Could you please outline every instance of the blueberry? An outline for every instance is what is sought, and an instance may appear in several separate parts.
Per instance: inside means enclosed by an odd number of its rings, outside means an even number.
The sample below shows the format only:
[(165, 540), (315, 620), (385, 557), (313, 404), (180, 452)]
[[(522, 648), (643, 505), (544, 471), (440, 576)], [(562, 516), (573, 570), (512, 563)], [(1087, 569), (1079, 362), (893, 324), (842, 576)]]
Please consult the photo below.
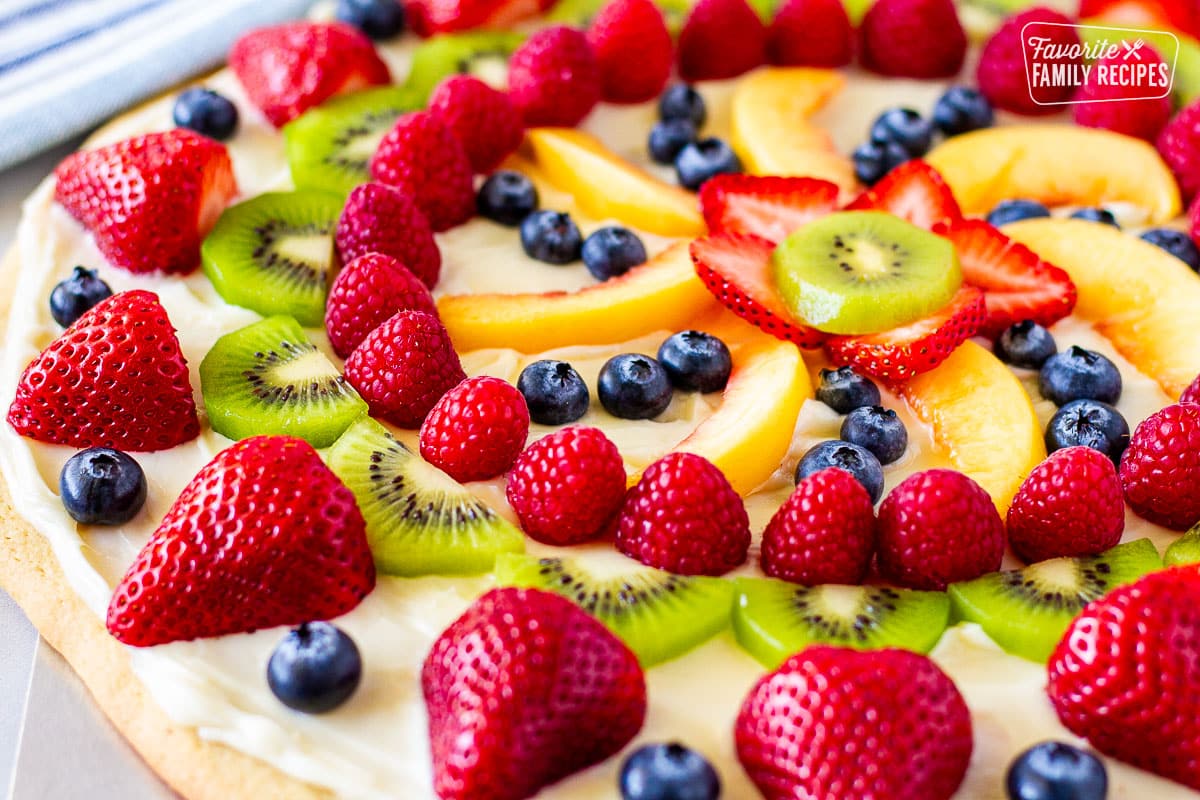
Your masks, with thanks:
[(983, 94), (974, 88), (963, 86), (951, 86), (936, 102), (933, 112), (933, 123), (947, 136), (953, 136), (992, 126), (994, 122), (994, 114), (992, 106)]
[(893, 108), (885, 111), (877, 117), (870, 130), (870, 141), (883, 145), (891, 143), (898, 144), (912, 159), (924, 156), (928, 151), (932, 142), (933, 124), (911, 108)]
[(143, 470), (133, 458), (122, 452), (111, 448), (95, 447), (78, 452), (65, 463), (60, 474), (59, 484), (61, 499), (66, 510), (73, 519), (84, 524), (119, 525), (132, 519), (143, 507), (147, 494), (147, 484)]
[(679, 153), (675, 161), (675, 169), (679, 183), (689, 190), (696, 191), (707, 180), (719, 174), (740, 173), (743, 168), (741, 162), (727, 143), (721, 139), (710, 137), (686, 145)]
[(721, 784), (718, 775), (710, 763), (700, 754), (676, 742), (665, 744), (653, 744), (642, 746), (629, 755), (622, 764), (619, 781), (622, 800), (717, 800), (721, 792)]
[(335, 12), (336, 19), (359, 28), (371, 39), (382, 40), (395, 37), (405, 29), (405, 15), (403, 5), (397, 0), (338, 0)]
[(283, 704), (295, 710), (315, 714), (329, 711), (343, 704), (354, 692), (360, 683), (362, 672), (361, 656), (353, 640), (338, 628), (326, 622), (305, 623), (293, 630), (277, 645), (268, 662), (267, 676), (270, 689)]
[(893, 169), (911, 158), (906, 150), (897, 143), (891, 142), (884, 144), (873, 142), (867, 142), (857, 148), (852, 155), (856, 176), (860, 182), (866, 185), (874, 185)]
[(189, 129), (215, 140), (225, 140), (232, 136), (238, 126), (239, 116), (236, 106), (228, 99), (212, 90), (199, 87), (185, 89), (177, 98), (173, 110), (173, 119), (176, 126)]
[(710, 334), (695, 330), (688, 330), (671, 335), (659, 348), (657, 357), (674, 386), (682, 390), (706, 393), (724, 390), (732, 369), (731, 351), (722, 340)]
[(1185, 232), (1167, 228), (1156, 228), (1144, 231), (1140, 238), (1160, 248), (1182, 260), (1193, 270), (1200, 271), (1200, 249)]
[(987, 215), (987, 222), (994, 226), (1000, 226), (1026, 219), (1045, 217), (1049, 217), (1050, 213), (1047, 207), (1037, 201), (1022, 199), (1000, 201)]
[(531, 363), (523, 369), (518, 379), (517, 388), (525, 398), (532, 422), (544, 425), (562, 425), (579, 419), (587, 412), (590, 401), (590, 393), (587, 385), (577, 371), (569, 363), (553, 360), (542, 360)]
[(573, 262), (580, 258), (582, 245), (582, 236), (577, 226), (568, 214), (546, 210), (529, 213), (520, 225), (520, 237), (522, 246), (526, 254), (534, 259), (548, 263), (561, 265)]
[(51, 292), (49, 304), (52, 317), (60, 326), (68, 327), (87, 311), (112, 295), (110, 287), (98, 277), (96, 270), (89, 270), (76, 265), (71, 276), (57, 284)]
[(703, 98), (691, 85), (680, 83), (668, 87), (660, 97), (658, 105), (660, 120), (682, 119), (689, 120), (697, 131), (703, 127), (707, 117), (706, 107)]
[(597, 389), (601, 404), (613, 416), (624, 419), (648, 419), (658, 416), (670, 405), (673, 392), (671, 382), (665, 369), (656, 359), (644, 355), (631, 353), (614, 356), (603, 365), (599, 374)]
[(516, 227), (538, 207), (539, 199), (537, 191), (531, 180), (520, 172), (503, 170), (494, 173), (485, 180), (478, 191), (476, 199), (477, 210), (481, 216), (508, 227)]
[(852, 367), (844, 366), (834, 370), (822, 369), (819, 374), (819, 385), (816, 390), (816, 399), (840, 414), (846, 414), (859, 407), (877, 405), (882, 401), (878, 387), (869, 379), (855, 372)]
[(874, 454), (881, 464), (889, 464), (900, 458), (906, 450), (908, 438), (906, 428), (894, 410), (875, 405), (861, 407), (853, 410), (844, 418), (840, 431), (840, 438), (844, 441), (861, 446)]
[(1120, 227), (1115, 217), (1110, 211), (1100, 208), (1081, 208), (1070, 215), (1071, 219), (1076, 219), (1109, 225), (1119, 229)]
[(1130, 430), (1128, 423), (1119, 411), (1111, 405), (1096, 400), (1082, 399), (1068, 403), (1058, 410), (1049, 421), (1045, 435), (1045, 442), (1048, 453), (1073, 446), (1089, 447), (1106, 455), (1117, 465), (1129, 442)]
[(1103, 800), (1107, 797), (1108, 781), (1104, 765), (1095, 755), (1065, 743), (1057, 742), (1042, 742), (1024, 751), (1010, 765), (1006, 778), (1007, 792), (1010, 800)]
[(1103, 355), (1077, 346), (1073, 346), (1049, 358), (1042, 366), (1039, 375), (1039, 389), (1042, 396), (1060, 406), (1077, 399), (1094, 399), (1113, 405), (1119, 400), (1122, 390), (1121, 374), (1115, 364)]
[(695, 141), (697, 137), (697, 129), (690, 120), (681, 118), (659, 121), (651, 130), (648, 140), (649, 153), (654, 161), (661, 164), (672, 165), (681, 150), (687, 145)]
[(597, 280), (604, 281), (624, 274), (630, 269), (645, 262), (647, 258), (646, 249), (638, 236), (626, 228), (618, 226), (608, 226), (596, 230), (585, 239), (581, 251), (582, 258), (587, 269)]
[(852, 474), (867, 490), (874, 504), (882, 498), (884, 479), (880, 462), (872, 452), (856, 444), (842, 441), (826, 441), (818, 444), (808, 450), (799, 461), (795, 475), (797, 484), (806, 477), (827, 468), (836, 467), (844, 469)]
[(1057, 352), (1057, 346), (1051, 333), (1044, 327), (1031, 320), (1026, 320), (1013, 325), (1001, 333), (993, 345), (994, 354), (1002, 361), (1013, 366), (1034, 369), (1040, 369), (1047, 360)]

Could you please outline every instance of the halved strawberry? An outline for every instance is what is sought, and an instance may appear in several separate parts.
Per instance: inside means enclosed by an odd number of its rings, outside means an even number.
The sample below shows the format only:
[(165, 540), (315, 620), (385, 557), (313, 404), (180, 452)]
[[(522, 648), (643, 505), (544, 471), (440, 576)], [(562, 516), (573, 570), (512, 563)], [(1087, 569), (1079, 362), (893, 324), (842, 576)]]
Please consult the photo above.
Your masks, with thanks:
[(795, 321), (784, 305), (775, 285), (770, 262), (775, 245), (762, 237), (750, 234), (722, 233), (700, 238), (691, 243), (689, 250), (699, 278), (718, 300), (735, 314), (773, 336), (805, 348), (817, 348), (829, 337), (825, 334)]
[(939, 221), (961, 219), (962, 212), (948, 185), (939, 173), (924, 160), (914, 159), (895, 168), (873, 187), (862, 194), (847, 206), (845, 210), (876, 210), (887, 211), (917, 226), (929, 229)]
[(957, 347), (976, 333), (987, 316), (983, 292), (973, 286), (963, 286), (949, 304), (930, 316), (902, 327), (870, 335), (831, 337), (825, 344), (826, 352), (837, 366), (849, 365), (878, 378), (891, 381), (903, 380), (933, 369), (944, 361)]
[(984, 291), (987, 315), (978, 332), (990, 338), (998, 335), (1011, 325), (1024, 320), (1032, 320), (1046, 327), (1071, 314), (1077, 299), (1077, 290), (1069, 275), (1063, 270), (1043, 260), (1029, 248), (1011, 239), (995, 227), (982, 220), (960, 219), (936, 224), (932, 232), (951, 240), (957, 251), (966, 283)]
[(721, 174), (704, 183), (700, 192), (701, 210), (711, 233), (755, 234), (776, 243), (801, 226), (836, 210), (839, 188), (831, 182), (805, 177), (754, 176), (742, 174)]

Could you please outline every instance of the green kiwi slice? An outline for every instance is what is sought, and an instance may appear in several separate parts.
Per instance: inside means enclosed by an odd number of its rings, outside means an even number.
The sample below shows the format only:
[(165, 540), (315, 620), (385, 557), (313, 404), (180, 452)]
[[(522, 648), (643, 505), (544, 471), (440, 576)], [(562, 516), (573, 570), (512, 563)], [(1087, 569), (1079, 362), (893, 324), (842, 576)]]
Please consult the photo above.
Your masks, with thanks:
[(354, 494), (365, 519), (367, 536), (379, 571), (400, 576), (475, 574), (491, 571), (498, 554), (524, 551), (524, 534), (458, 483), (396, 440), (381, 424), (365, 415), (351, 425), (327, 453), (327, 463)]
[(591, 571), (577, 559), (508, 554), (496, 560), (496, 576), (500, 584), (553, 591), (575, 602), (602, 622), (629, 646), (644, 667), (667, 661), (696, 647), (728, 626), (734, 591), (733, 583), (721, 578), (679, 575), (633, 564), (619, 574), (601, 575)]
[(954, 246), (947, 240), (881, 211), (857, 211), (831, 214), (796, 230), (775, 249), (772, 258), (774, 274), (781, 296), (792, 313), (812, 327), (833, 334), (860, 335), (895, 329), (927, 316), (947, 305), (964, 281)]
[(440, 34), (423, 41), (415, 50), (405, 89), (422, 104), (426, 103), (434, 88), (446, 77), (455, 74), (473, 74), (491, 84), (502, 84), (507, 81), (508, 58), (525, 40), (526, 34), (508, 31), (477, 30), (468, 32)]
[(276, 315), (220, 337), (201, 362), (199, 369), (203, 399), (212, 428), (226, 437), (237, 440), (260, 434), (296, 435), (318, 448), (328, 447), (368, 407), (326, 356), (306, 339), (303, 329), (294, 318)]
[(1149, 539), (1140, 539), (1119, 545), (1096, 556), (1050, 559), (1020, 569), (994, 572), (971, 581), (951, 584), (948, 591), (958, 616), (965, 620), (978, 623), (994, 642), (1008, 652), (1033, 661), (1046, 662), (1072, 620), (1084, 606), (1116, 587), (1162, 567), (1159, 554)]
[(263, 194), (228, 208), (222, 215), (201, 246), (203, 270), (223, 299), (231, 304), (251, 309), (265, 316), (283, 314), (291, 316), (307, 327), (323, 327), (325, 304), (333, 259), (333, 231), (344, 203), (338, 196), (320, 192), (298, 191)]
[(1200, 563), (1200, 523), (1198, 523), (1168, 546), (1163, 554), (1163, 561), (1165, 566), (1176, 566), (1185, 564)]
[(949, 622), (950, 602), (944, 593), (876, 586), (826, 585), (807, 587), (769, 578), (737, 578), (732, 627), (741, 646), (768, 668), (775, 669), (791, 655), (812, 644), (823, 643), (862, 649), (897, 647), (926, 654), (937, 643)]

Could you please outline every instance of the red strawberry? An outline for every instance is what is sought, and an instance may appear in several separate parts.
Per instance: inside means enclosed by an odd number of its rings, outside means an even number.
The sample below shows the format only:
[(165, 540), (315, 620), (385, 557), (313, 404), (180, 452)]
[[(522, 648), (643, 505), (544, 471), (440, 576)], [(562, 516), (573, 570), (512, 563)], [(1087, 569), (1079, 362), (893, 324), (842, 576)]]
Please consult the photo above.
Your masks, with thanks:
[(812, 646), (789, 658), (780, 668), (759, 680), (744, 701), (734, 726), (738, 759), (766, 800), (831, 800), (903, 798), (926, 800), (949, 800), (963, 780), (972, 750), (972, 726), (968, 708), (951, 679), (925, 656), (894, 648), (866, 652), (829, 646)]
[(967, 50), (967, 37), (958, 17), (953, 0), (876, 0), (864, 16), (861, 27), (863, 65), (873, 71), (886, 75), (926, 79), (952, 77), (962, 69)]
[(633, 652), (597, 620), (564, 597), (536, 589), (499, 588), (482, 596), (437, 639), (423, 665), (421, 682), (428, 714), (435, 794), (443, 800), (522, 800), (536, 794), (541, 788), (616, 754), (636, 735), (643, 725), (647, 703), (644, 675)]
[(436, 316), (419, 311), (401, 311), (371, 332), (345, 362), (345, 376), (368, 404), (372, 413), (402, 428), (417, 428), (444, 393), (467, 377), (446, 330)]
[(309, 109), (339, 94), (390, 82), (389, 70), (368, 38), (356, 28), (345, 23), (300, 21), (256, 29), (245, 34), (235, 42), (229, 53), (229, 64), (251, 100), (274, 126), (280, 127)]
[(1150, 416), (1137, 426), (1122, 457), (1120, 468), (1120, 476), (1126, 499), (1133, 511), (1147, 520), (1174, 530), (1185, 530), (1200, 521), (1200, 405), (1191, 402), (1169, 406)]
[(762, 569), (766, 574), (800, 584), (813, 585), (826, 583), (853, 584), (862, 583), (875, 550), (875, 516), (870, 497), (862, 485), (848, 471), (830, 467), (800, 481), (791, 495), (772, 517), (763, 534), (761, 552)]
[(530, 417), (523, 395), (507, 381), (492, 377), (480, 376), (467, 379), (448, 391), (433, 407), (420, 428), (420, 454), (429, 462), (460, 482), (478, 481), (493, 478), (509, 469), (524, 447), (529, 431)]
[[(1062, 86), (1031, 86), (1027, 64), (1027, 52), (1034, 52), (1024, 43), (1031, 37), (1046, 38), (1049, 46), (1068, 50), (1081, 44), (1071, 19), (1056, 11), (1043, 7), (1036, 7), (1008, 18), (984, 46), (977, 69), (976, 77), (980, 90), (995, 107), (1019, 114), (1032, 115), (1059, 113), (1062, 109), (1061, 104), (1070, 100), (1075, 88), (1068, 82)], [(1068, 68), (1078, 63), (1078, 58), (1039, 59), (1051, 69), (1057, 67)]]
[(847, 206), (847, 210), (877, 210), (886, 211), (915, 225), (928, 229), (938, 222), (962, 218), (962, 212), (949, 186), (938, 172), (925, 161), (914, 159), (896, 167), (870, 189), (864, 192)]
[(1188, 212), (1190, 223), (1190, 228), (1189, 232), (1192, 239), (1200, 248), (1200, 197), (1196, 197), (1198, 198), (1192, 203)]
[(610, 0), (593, 19), (586, 35), (599, 65), (603, 100), (617, 103), (636, 103), (648, 101), (658, 96), (666, 85), (674, 63), (673, 43), (662, 13), (652, 0)]
[(333, 618), (352, 610), (375, 586), (375, 567), (365, 534), (365, 524), (353, 496), (305, 441), (291, 437), (261, 436), (246, 439), (221, 452), (195, 476), (181, 494), (115, 590), (108, 612), (107, 628), (124, 645), (147, 646)]
[(698, 276), (720, 303), (737, 315), (777, 338), (808, 348), (818, 347), (827, 339), (827, 335), (795, 321), (784, 305), (775, 287), (770, 260), (775, 244), (754, 235), (720, 233), (692, 241), (689, 248)]
[(347, 264), (365, 254), (378, 253), (393, 257), (402, 263), (430, 289), (436, 285), (440, 274), (441, 256), (428, 220), (409, 193), (380, 183), (367, 183), (353, 188), (339, 219), (335, 235), (336, 250), (342, 264)]
[[(1196, 100), (1184, 108), (1164, 127), (1157, 140), (1157, 149), (1174, 174), (1186, 201), (1200, 194), (1200, 100)], [(1194, 222), (1193, 238), (1200, 242), (1200, 204), (1193, 207), (1192, 218)]]
[(1070, 315), (1077, 301), (1077, 288), (1066, 271), (1042, 260), (1027, 247), (1012, 240), (998, 229), (980, 219), (960, 219), (936, 224), (933, 232), (950, 240), (954, 245), (967, 283), (984, 291), (987, 316), (977, 334), (993, 338), (1015, 323), (1026, 320), (1032, 320), (1044, 326), (1048, 326)]
[(753, 234), (774, 242), (780, 242), (799, 227), (836, 210), (839, 188), (831, 182), (803, 177), (754, 176), (742, 174), (720, 174), (706, 181), (700, 189), (700, 203), (705, 220), (711, 233)]
[(77, 448), (104, 446), (129, 451), (154, 451), (168, 449), (195, 438), (200, 431), (188, 370), (171, 322), (155, 294), (140, 289), (116, 294), (85, 313), (31, 363), (21, 375), (7, 421), (20, 434), (42, 442), (68, 445)]
[[(1101, 59), (1094, 64), (1087, 81), (1075, 96), (1072, 110), (1075, 122), (1081, 126), (1105, 129), (1153, 142), (1172, 116), (1173, 110), (1170, 88), (1171, 75), (1170, 68), (1150, 45), (1144, 45), (1134, 51), (1123, 51), (1116, 57)], [(1123, 72), (1126, 65), (1134, 69), (1146, 69), (1148, 77), (1117, 83), (1109, 76)], [(1156, 99), (1125, 99), (1130, 98), (1153, 98), (1160, 94)]]
[(1179, 403), (1200, 403), (1200, 375), (1187, 387), (1184, 391), (1179, 399)]
[(967, 475), (946, 469), (933, 469), (911, 475), (892, 490), (880, 506), (878, 519), (879, 551), (878, 563), (881, 574), (900, 585), (921, 589), (943, 590), (948, 583), (972, 579), (1000, 568), (1005, 546), (1005, 526), (988, 493)]
[(1080, 0), (1078, 17), (1082, 19), (1100, 17), (1102, 22), (1114, 23), (1128, 27), (1156, 29), (1171, 28), (1186, 33), (1195, 38), (1200, 38), (1200, 8), (1191, 0)]
[(406, 20), (409, 27), (422, 38), (436, 34), (483, 28), (503, 29), (509, 27), (514, 23), (535, 15), (553, 4), (550, 0), (405, 0)]
[(347, 358), (370, 333), (398, 312), (407, 310), (420, 311), (436, 316), (437, 312), (433, 298), (423, 284), (400, 262), (389, 256), (377, 253), (369, 253), (353, 260), (338, 274), (330, 290), (326, 304), (325, 323), (331, 345), (339, 357)]
[(413, 197), (434, 231), (441, 232), (469, 220), (475, 214), (475, 205), (472, 167), (464, 147), (440, 118), (428, 110), (402, 114), (394, 126), (384, 137), (370, 162), (371, 175), (376, 181), (399, 188)]
[(1049, 661), (1048, 696), (1064, 726), (1087, 740), (1102, 753), (1200, 790), (1200, 705), (1192, 688), (1200, 682), (1200, 569), (1190, 565), (1152, 573), (1131, 584), (1122, 586), (1086, 606), (1072, 623)]
[(528, 126), (554, 126), (573, 127), (585, 118), (601, 97), (601, 71), (595, 55), (583, 32), (558, 24), (537, 32), (515, 51), (509, 62), (508, 89), (510, 98)]
[(629, 491), (617, 521), (617, 547), (621, 552), (650, 566), (682, 574), (721, 575), (745, 562), (750, 541), (749, 519), (741, 499), (718, 468), (701, 456), (673, 451), (647, 467), (637, 484)]
[(886, 380), (899, 381), (930, 370), (942, 363), (959, 345), (976, 334), (986, 318), (986, 307), (983, 293), (971, 286), (963, 286), (947, 306), (932, 315), (902, 327), (879, 333), (859, 336), (832, 336), (825, 344), (826, 352), (837, 366), (849, 365), (864, 373)]
[(579, 544), (597, 538), (620, 509), (625, 496), (626, 476), (622, 459), (616, 446), (598, 428), (570, 426), (537, 440), (519, 455), (508, 477), (506, 495), (526, 534), (540, 542), (560, 546)]
[(789, 66), (839, 67), (850, 63), (854, 55), (855, 33), (841, 0), (786, 0), (777, 12), (768, 32), (767, 57), (771, 64)]
[(55, 199), (91, 232), (101, 253), (113, 264), (134, 273), (189, 273), (200, 264), (200, 243), (238, 190), (228, 152), (222, 144), (183, 128), (148, 134), (89, 151), (80, 151), (69, 156), (55, 169), (56, 184)]
[(497, 91), (481, 80), (469, 75), (454, 75), (443, 80), (435, 89), (429, 99), (428, 109), (441, 119), (463, 146), (475, 173), (488, 173), (520, 145), (524, 135), (521, 117), (506, 94)]
[(744, 0), (698, 0), (691, 10), (679, 35), (677, 59), (680, 76), (688, 82), (736, 77), (764, 63), (766, 59), (767, 31), (760, 17)]

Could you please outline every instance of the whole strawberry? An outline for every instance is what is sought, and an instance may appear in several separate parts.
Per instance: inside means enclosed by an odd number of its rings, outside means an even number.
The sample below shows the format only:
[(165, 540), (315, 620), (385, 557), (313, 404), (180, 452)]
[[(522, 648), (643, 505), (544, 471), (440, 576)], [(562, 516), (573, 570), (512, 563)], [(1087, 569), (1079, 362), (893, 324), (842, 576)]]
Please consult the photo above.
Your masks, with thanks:
[(1147, 520), (1174, 530), (1186, 530), (1200, 520), (1200, 405), (1191, 402), (1169, 406), (1150, 416), (1137, 426), (1121, 461), (1120, 476), (1126, 499), (1133, 511)]
[(636, 103), (648, 101), (658, 96), (666, 85), (674, 63), (673, 43), (662, 13), (653, 0), (610, 0), (594, 17), (587, 32), (587, 38), (593, 49), (600, 70), (602, 99), (616, 103)]
[(881, 74), (926, 79), (952, 77), (961, 70), (967, 51), (967, 39), (952, 0), (877, 0), (863, 18), (861, 29), (862, 62), (865, 67)]
[(428, 220), (411, 194), (403, 190), (373, 182), (355, 187), (349, 195), (338, 222), (335, 233), (336, 250), (341, 264), (347, 264), (366, 253), (381, 253), (397, 259), (430, 289), (436, 286), (440, 274), (441, 256)]
[(168, 449), (195, 438), (200, 431), (188, 369), (171, 322), (155, 294), (141, 289), (117, 294), (90, 309), (30, 363), (21, 376), (6, 419), (18, 433), (38, 441), (81, 448), (101, 446), (128, 451), (154, 451)]
[(240, 441), (217, 455), (185, 488), (115, 590), (106, 617), (109, 632), (122, 643), (141, 647), (333, 618), (352, 610), (375, 586), (375, 567), (365, 534), (365, 524), (353, 496), (305, 441), (289, 437), (259, 436)]
[(878, 518), (878, 564), (884, 577), (901, 585), (921, 589), (940, 590), (952, 582), (969, 580), (999, 569), (1005, 548), (1005, 526), (987, 492), (965, 474), (945, 469), (931, 469), (911, 475), (892, 490), (880, 506)]
[(840, 67), (850, 63), (854, 56), (855, 33), (841, 0), (786, 0), (778, 10), (768, 30), (767, 57), (770, 64), (786, 66)]
[(1194, 692), (1187, 690), (1200, 682), (1200, 569), (1190, 565), (1152, 573), (1131, 584), (1122, 586), (1086, 606), (1069, 628), (1048, 662), (1048, 694), (1062, 724), (1103, 753), (1200, 791), (1200, 706)]
[(467, 377), (446, 330), (437, 317), (421, 311), (401, 311), (371, 332), (346, 360), (345, 377), (368, 404), (372, 414), (403, 428), (417, 428), (442, 395)]
[(763, 64), (766, 58), (767, 31), (758, 14), (743, 0), (699, 0), (692, 8), (679, 35), (677, 57), (679, 74), (686, 82), (732, 78)]
[(552, 126), (573, 127), (585, 118), (601, 97), (601, 72), (594, 53), (584, 33), (566, 26), (556, 25), (538, 31), (514, 52), (509, 62), (508, 83), (509, 96), (527, 126)]
[(376, 253), (369, 253), (355, 259), (342, 269), (334, 281), (326, 302), (325, 323), (331, 346), (339, 357), (347, 358), (371, 332), (400, 311), (421, 311), (436, 317), (437, 311), (433, 298), (423, 284), (400, 262), (389, 256)]
[(435, 34), (469, 30), (477, 28), (508, 28), (514, 23), (536, 14), (552, 5), (552, 0), (405, 0), (406, 20), (409, 27), (421, 37), (429, 37)]
[(472, 167), (465, 148), (441, 118), (429, 111), (417, 111), (401, 115), (392, 129), (385, 135), (370, 162), (371, 176), (378, 182), (396, 187), (412, 196), (435, 232), (440, 232), (463, 223), (473, 216), (475, 207)]
[(772, 517), (763, 534), (761, 549), (761, 565), (766, 574), (796, 583), (814, 585), (827, 583), (848, 584), (861, 583), (869, 568), (875, 545), (875, 518), (873, 506), (866, 490), (849, 472), (835, 467), (818, 472), (800, 481), (791, 495)]
[[(1088, 80), (1075, 96), (1072, 110), (1075, 122), (1082, 126), (1104, 129), (1153, 142), (1169, 121), (1174, 110), (1170, 94), (1170, 69), (1151, 45), (1144, 45), (1132, 51), (1124, 51), (1119, 55), (1098, 60), (1089, 74)], [(1145, 70), (1145, 78), (1116, 86), (1107, 76), (1115, 74), (1126, 65), (1135, 70)], [(1135, 72), (1135, 77), (1144, 74)]]
[(950, 800), (964, 778), (973, 747), (971, 717), (963, 698), (950, 678), (925, 656), (899, 649), (864, 651), (816, 645), (793, 656), (777, 670), (760, 679), (744, 701), (734, 727), (738, 759), (766, 800), (881, 800), (895, 798)]
[(200, 264), (200, 243), (238, 190), (228, 152), (223, 144), (183, 128), (160, 133), (151, 133), (92, 150), (79, 151), (67, 157), (55, 170), (55, 199), (93, 234), (98, 248), (112, 264), (134, 273), (189, 273)]
[(434, 90), (429, 100), (428, 109), (441, 119), (463, 146), (475, 173), (488, 173), (520, 145), (524, 134), (521, 116), (507, 95), (494, 89), (480, 79), (467, 75), (454, 75), (443, 80)]
[(1096, 555), (1116, 545), (1120, 540), (1125, 524), (1124, 500), (1115, 467), (1108, 457), (1092, 448), (1077, 446), (1056, 451), (1034, 469), (1023, 483), (1014, 498), (1007, 514), (1008, 540), (1017, 556), (1030, 563), (1063, 556), (1071, 557)]
[[(1174, 174), (1186, 202), (1200, 193), (1200, 98), (1182, 109), (1163, 129), (1157, 139), (1157, 149)], [(1194, 230), (1193, 239), (1200, 239), (1200, 235)], [(1200, 219), (1198, 215), (1193, 213), (1193, 220)]]
[(1179, 401), (1181, 403), (1200, 403), (1200, 375), (1187, 387), (1181, 395)]
[(620, 509), (626, 493), (626, 475), (622, 459), (616, 446), (596, 427), (571, 426), (554, 432), (534, 442), (518, 456), (508, 477), (506, 495), (526, 534), (545, 544), (564, 546), (579, 544), (599, 537)]
[(533, 796), (543, 787), (616, 754), (640, 731), (645, 717), (647, 701), (644, 676), (633, 652), (597, 620), (567, 599), (536, 589), (500, 588), (483, 595), (437, 639), (423, 665), (421, 680), (429, 721), (434, 791), (441, 800), (519, 800)]
[(484, 480), (497, 476), (509, 469), (524, 447), (529, 430), (530, 418), (524, 397), (515, 387), (503, 380), (486, 375), (467, 379), (448, 391), (433, 407), (420, 428), (420, 453), (426, 460), (460, 482)]
[(977, 69), (976, 77), (980, 90), (995, 107), (1019, 114), (1032, 115), (1057, 113), (1062, 110), (1061, 104), (1071, 99), (1075, 89), (1069, 82), (1062, 86), (1049, 85), (1032, 88), (1028, 75), (1026, 53), (1032, 52), (1027, 40), (1033, 36), (1046, 40), (1047, 49), (1054, 48), (1069, 54), (1059, 59), (1039, 59), (1048, 69), (1073, 67), (1079, 64), (1079, 58), (1071, 58), (1070, 51), (1080, 45), (1080, 39), (1071, 19), (1056, 11), (1043, 7), (1037, 7), (1009, 17), (984, 46)]
[(628, 493), (617, 521), (617, 547), (624, 554), (647, 565), (679, 574), (721, 575), (745, 562), (750, 541), (749, 519), (742, 500), (719, 469), (700, 455), (673, 451), (647, 467), (639, 481)]

